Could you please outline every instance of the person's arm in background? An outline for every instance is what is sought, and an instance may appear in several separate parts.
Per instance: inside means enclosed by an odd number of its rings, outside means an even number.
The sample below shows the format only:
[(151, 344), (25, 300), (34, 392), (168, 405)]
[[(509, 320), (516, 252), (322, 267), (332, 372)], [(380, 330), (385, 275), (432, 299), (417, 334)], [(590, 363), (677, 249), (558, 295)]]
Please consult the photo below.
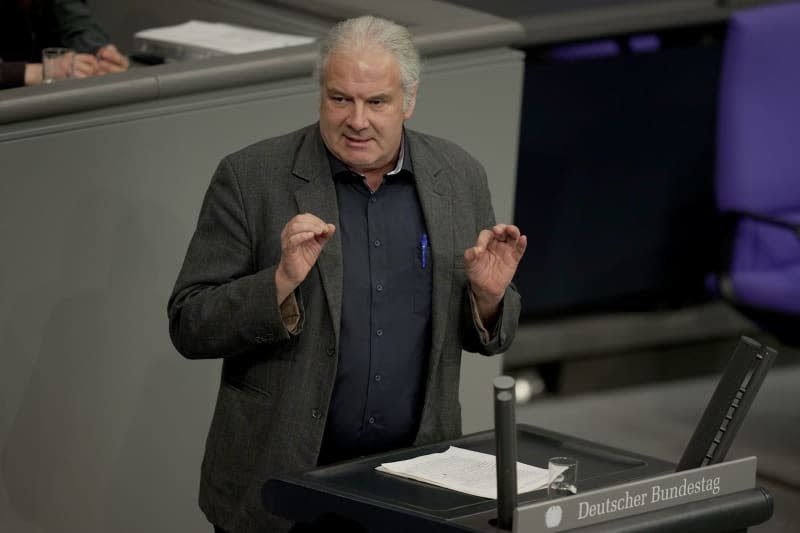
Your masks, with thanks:
[[(102, 28), (84, 3), (79, 0), (51, 0), (50, 8), (41, 20), (42, 26), (35, 31), (42, 37), (44, 42), (54, 46), (60, 45), (74, 49), (76, 53), (74, 62), (73, 77), (80, 78), (127, 70), (129, 63), (127, 58), (118, 51), (115, 45), (109, 42), (109, 36)], [(4, 62), (0, 57), (0, 89), (37, 85), (42, 84), (42, 63), (21, 61), (22, 58)], [(65, 71), (69, 68), (66, 63), (71, 62), (71, 58), (65, 58)]]
[[(41, 83), (41, 65), (31, 64), (17, 61), (11, 62), (6, 62), (0, 61), (0, 90), (28, 85), (33, 85)], [(36, 73), (38, 69), (38, 78)]]
[[(18, 87), (40, 85), (43, 79), (42, 63), (28, 63), (19, 61), (9, 62), (4, 62), (0, 61), (0, 90)], [(99, 63), (94, 56), (87, 54), (76, 54), (73, 66), (75, 78), (82, 78), (94, 75)], [(68, 68), (67, 64), (72, 61), (70, 57), (64, 57), (64, 69)]]
[[(61, 38), (62, 44), (77, 51), (75, 71), (77, 77), (126, 71), (130, 65), (128, 59), (118, 51), (115, 45), (111, 43), (108, 35), (99, 24), (87, 6), (79, 0), (53, 0), (53, 19)], [(94, 63), (84, 56), (94, 56)], [(88, 73), (90, 66), (94, 71)]]

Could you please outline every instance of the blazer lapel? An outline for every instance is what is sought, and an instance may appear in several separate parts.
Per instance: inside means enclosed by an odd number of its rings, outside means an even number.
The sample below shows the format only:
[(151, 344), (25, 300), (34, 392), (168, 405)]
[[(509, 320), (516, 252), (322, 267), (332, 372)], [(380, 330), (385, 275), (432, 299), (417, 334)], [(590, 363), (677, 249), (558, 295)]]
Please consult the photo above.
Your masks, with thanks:
[(339, 341), (342, 297), (342, 259), (340, 234), (338, 230), (339, 217), (335, 186), (331, 174), (328, 158), (319, 131), (319, 125), (309, 126), (309, 131), (298, 151), (294, 162), (293, 175), (301, 182), (295, 192), (295, 196), (300, 213), (308, 212), (337, 227), (337, 231), (323, 249), (317, 262), (335, 333), (337, 346)]
[(438, 164), (438, 158), (428, 150), (426, 146), (419, 142), (414, 132), (407, 130), (409, 144), (413, 165), (416, 185), (425, 220), (433, 258), (432, 330), (431, 358), (429, 376), (435, 376), (444, 341), (451, 296), (454, 255), (451, 200), (451, 178), (447, 169)]

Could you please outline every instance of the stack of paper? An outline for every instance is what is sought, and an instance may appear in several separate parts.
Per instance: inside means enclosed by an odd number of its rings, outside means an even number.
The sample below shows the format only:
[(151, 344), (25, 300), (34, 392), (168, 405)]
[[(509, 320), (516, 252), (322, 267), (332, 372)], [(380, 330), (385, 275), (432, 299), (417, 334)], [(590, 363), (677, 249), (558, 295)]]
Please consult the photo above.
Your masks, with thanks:
[(181, 59), (245, 53), (305, 44), (313, 42), (315, 38), (298, 35), (293, 35), (237, 26), (223, 23), (215, 23), (193, 20), (177, 25), (143, 30), (134, 34), (139, 51), (152, 53), (159, 52), (175, 59)]
[[(492, 455), (451, 446), (446, 451), (417, 457), (412, 459), (382, 464), (375, 470), (404, 477), (469, 494), (491, 499), (497, 499), (495, 457)], [(548, 485), (548, 470), (517, 462), (517, 481), (518, 493), (523, 493), (544, 488)]]

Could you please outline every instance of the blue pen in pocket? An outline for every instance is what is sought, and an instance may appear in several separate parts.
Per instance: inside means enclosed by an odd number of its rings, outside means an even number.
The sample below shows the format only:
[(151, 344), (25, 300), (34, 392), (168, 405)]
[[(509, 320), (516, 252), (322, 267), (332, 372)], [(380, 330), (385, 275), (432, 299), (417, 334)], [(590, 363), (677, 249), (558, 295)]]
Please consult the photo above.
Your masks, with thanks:
[(421, 259), (421, 265), (424, 270), (427, 265), (427, 261), (428, 251), (429, 245), (427, 233), (423, 233), (421, 239), (420, 243)]

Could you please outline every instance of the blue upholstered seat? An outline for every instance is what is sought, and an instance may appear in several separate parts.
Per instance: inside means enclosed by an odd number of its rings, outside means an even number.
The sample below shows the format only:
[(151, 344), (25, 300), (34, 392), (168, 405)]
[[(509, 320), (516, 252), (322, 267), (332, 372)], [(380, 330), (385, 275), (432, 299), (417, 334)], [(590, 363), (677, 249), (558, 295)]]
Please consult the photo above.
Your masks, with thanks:
[(725, 221), (726, 243), (719, 271), (709, 278), (709, 286), (756, 321), (761, 327), (789, 344), (800, 344), (800, 2), (791, 2), (738, 11), (732, 15), (725, 44), (720, 84), (717, 138), (716, 201)]

